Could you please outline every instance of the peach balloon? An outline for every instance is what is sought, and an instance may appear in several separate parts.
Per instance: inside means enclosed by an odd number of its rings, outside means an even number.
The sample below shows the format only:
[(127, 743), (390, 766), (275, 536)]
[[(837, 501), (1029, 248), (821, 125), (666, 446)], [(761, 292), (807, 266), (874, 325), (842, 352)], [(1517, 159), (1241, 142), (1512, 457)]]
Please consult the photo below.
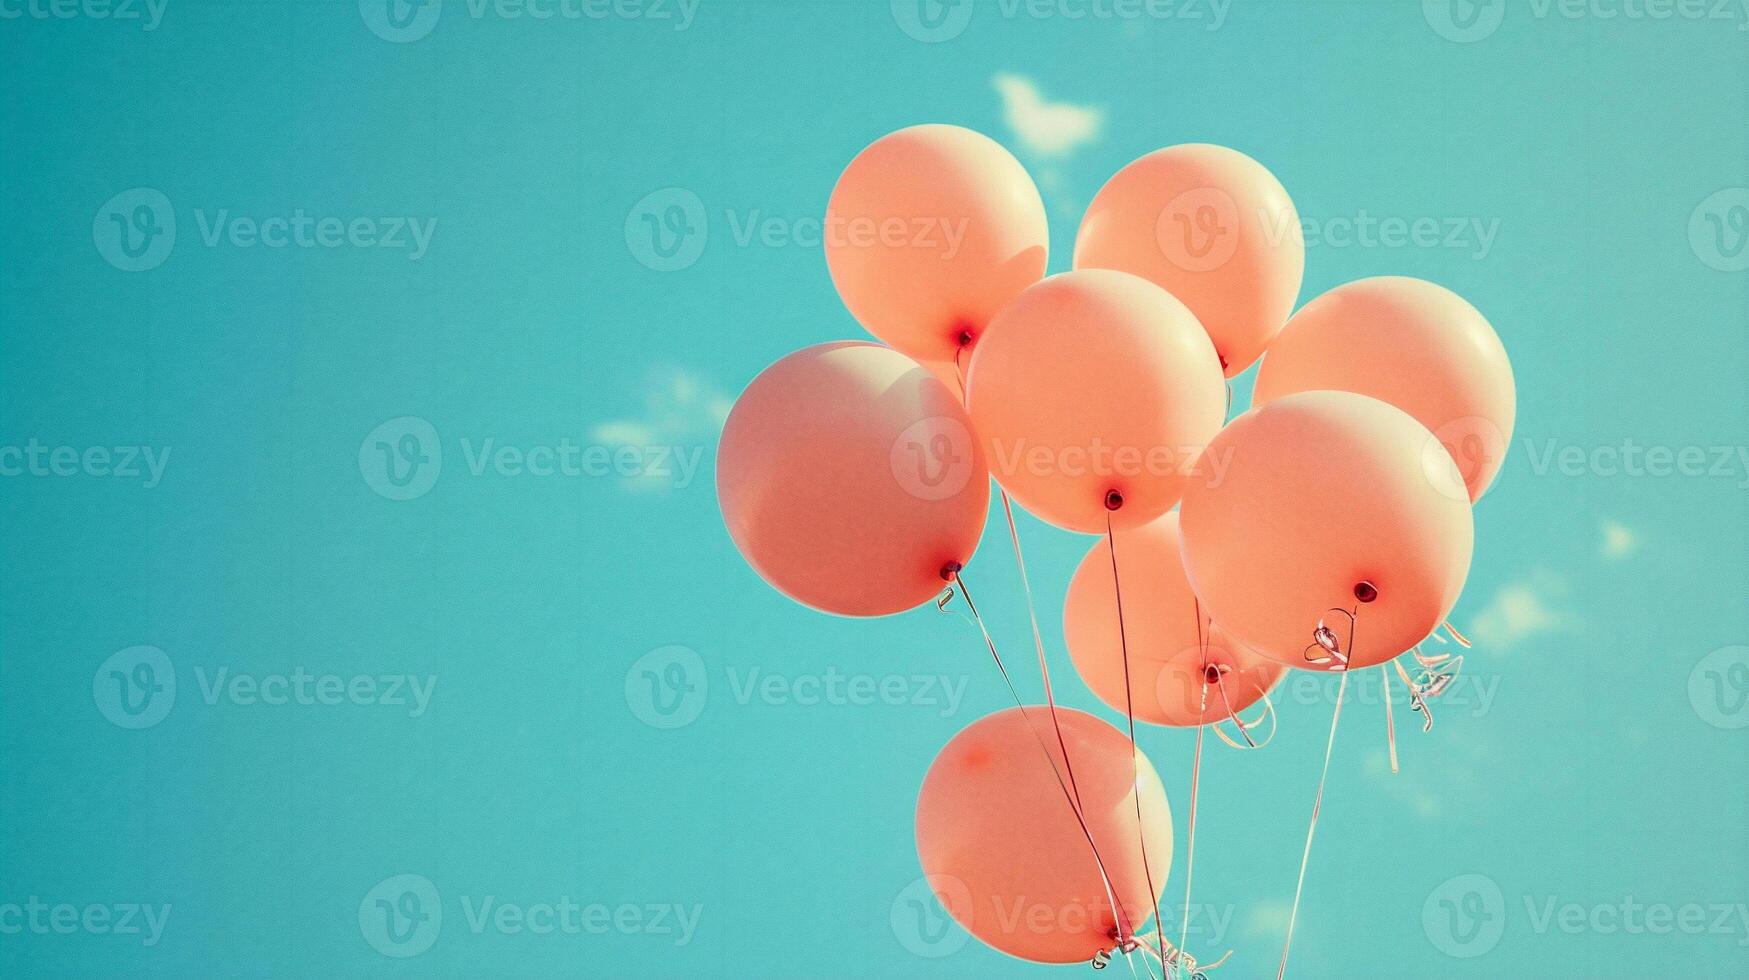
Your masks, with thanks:
[[(1030, 288), (997, 318), (973, 353), (967, 380), (967, 403), (996, 479), (1030, 512), (1058, 526), (1084, 532), (1104, 532), (1109, 512), (1116, 527), (1136, 526), (1158, 517), (1176, 503), (1201, 451), (1219, 429), (1225, 416), (1225, 386), (1212, 346), (1193, 315), (1169, 293), (1139, 277), (1107, 270), (1083, 270), (1053, 276)], [(1115, 490), (1122, 506), (1108, 512), (1107, 497)]]
[(1516, 398), (1512, 367), (1500, 339), (1482, 314), (1462, 297), (1435, 283), (1407, 277), (1376, 277), (1343, 284), (1313, 300), (1292, 317), (1267, 354), (1257, 376), (1253, 403), (1260, 404), (1297, 392), (1320, 389), (1345, 390), (1377, 398), (1405, 410), (1432, 432), (1453, 456), (1463, 480), (1452, 491), (1479, 500), (1502, 465), (1515, 424)]
[(938, 899), (956, 921), (983, 942), (1011, 956), (1042, 963), (1085, 962), (1113, 945), (1120, 923), (1098, 871), (1103, 862), (1129, 935), (1135, 935), (1150, 916), (1166, 883), (1174, 844), (1166, 791), (1149, 761), (1116, 728), (1084, 712), (1058, 707), (1057, 714), (1086, 822), (1099, 856), (1098, 861), (1044, 752), (1062, 769), (1065, 760), (1046, 706), (999, 711), (964, 728), (937, 756), (926, 775), (916, 810), (916, 839), (922, 867)]
[(719, 503), (730, 535), (749, 564), (774, 587), (805, 605), (847, 616), (876, 616), (902, 611), (929, 601), (943, 589), (942, 570), (949, 562), (968, 563), (988, 515), (988, 471), (958, 396), (917, 363), (884, 346), (856, 341), (811, 346), (781, 359), (754, 379), (731, 410), (719, 444), (717, 478)]
[[(1317, 625), (1331, 608), (1360, 609), (1353, 647), (1344, 651), (1354, 669), (1388, 661), (1426, 638), (1447, 617), (1465, 582), (1473, 551), (1471, 504), (1436, 487), (1438, 480), (1458, 480), (1452, 459), (1414, 418), (1385, 402), (1348, 392), (1316, 391), (1284, 396), (1232, 420), (1208, 448), (1225, 466), (1220, 480), (1192, 482), (1180, 508), (1183, 562), (1191, 585), (1210, 615), (1243, 645), (1290, 667), (1334, 670), (1340, 663), (1312, 664), (1305, 655)], [(1330, 624), (1345, 645), (1349, 642), (1346, 619), (1331, 614)], [(1357, 602), (1357, 588), (1366, 582), (1377, 592), (1371, 602)]]
[[(1121, 639), (1110, 543), (1101, 539), (1084, 558), (1069, 584), (1064, 611), (1064, 631), (1068, 649), (1078, 674), (1101, 700), (1118, 712), (1126, 712), (1124, 637), (1128, 642), (1129, 702), (1136, 718), (1156, 725), (1189, 726), (1222, 721), (1260, 700), (1283, 676), (1286, 668), (1235, 643), (1220, 626), (1209, 623), (1207, 609), (1200, 609), (1181, 564), (1178, 514), (1171, 512), (1146, 525), (1115, 532), (1124, 629)], [(1206, 664), (1221, 673), (1220, 682), (1206, 682), (1204, 636), (1206, 640)]]
[(1073, 267), (1115, 269), (1143, 276), (1181, 299), (1209, 333), (1227, 377), (1236, 376), (1260, 356), (1287, 319), (1300, 291), (1304, 269), (1304, 247), (1299, 215), (1282, 184), (1258, 162), (1235, 150), (1210, 144), (1185, 144), (1154, 151), (1126, 165), (1099, 190), (1078, 229)]
[(876, 140), (853, 159), (830, 194), (823, 237), (830, 278), (849, 311), (870, 333), (917, 359), (950, 360), (981, 333), (998, 311), (1045, 274), (1049, 231), (1041, 196), (1022, 165), (1003, 146), (977, 132), (955, 126), (935, 124), (908, 127)]

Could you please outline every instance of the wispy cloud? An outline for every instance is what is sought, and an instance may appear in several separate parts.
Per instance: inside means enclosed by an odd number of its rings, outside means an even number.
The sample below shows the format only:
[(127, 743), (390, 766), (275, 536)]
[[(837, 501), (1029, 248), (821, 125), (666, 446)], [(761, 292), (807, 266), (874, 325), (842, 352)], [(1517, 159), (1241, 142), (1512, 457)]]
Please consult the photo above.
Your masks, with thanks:
[(1567, 590), (1565, 581), (1549, 572), (1539, 572), (1528, 579), (1502, 586), (1486, 606), (1470, 620), (1468, 634), (1481, 645), (1496, 650), (1504, 650), (1535, 636), (1570, 630), (1575, 625), (1571, 615), (1564, 610), (1563, 603)]
[(1017, 73), (997, 73), (991, 81), (1003, 100), (1005, 121), (1026, 149), (1041, 157), (1065, 157), (1098, 135), (1103, 122), (1104, 111), (1097, 107), (1046, 101), (1035, 82)]
[(1602, 538), (1601, 551), (1606, 558), (1615, 559), (1625, 558), (1637, 550), (1639, 544), (1638, 537), (1633, 530), (1613, 520), (1605, 520), (1601, 527)]
[[(731, 398), (694, 373), (678, 367), (670, 367), (654, 372), (648, 384), (642, 413), (600, 421), (589, 428), (590, 438), (600, 445), (651, 450), (672, 450), (676, 460), (691, 452), (694, 461), (704, 451), (703, 447), (715, 441), (732, 405)], [(626, 477), (624, 483), (632, 489), (647, 490), (663, 489), (674, 485), (671, 466), (651, 466), (637, 476)]]

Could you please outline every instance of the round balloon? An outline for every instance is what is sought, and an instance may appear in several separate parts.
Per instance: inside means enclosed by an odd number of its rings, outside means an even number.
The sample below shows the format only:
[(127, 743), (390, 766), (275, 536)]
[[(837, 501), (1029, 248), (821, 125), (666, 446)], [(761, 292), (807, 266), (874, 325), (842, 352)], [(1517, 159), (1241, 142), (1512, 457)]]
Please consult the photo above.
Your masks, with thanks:
[(1082, 270), (1053, 276), (1031, 287), (998, 317), (972, 355), (967, 381), (967, 403), (996, 479), (1030, 512), (1061, 527), (1091, 533), (1105, 530), (1108, 513), (1116, 527), (1136, 526), (1158, 517), (1177, 501), (1203, 448), (1219, 429), (1225, 414), (1225, 386), (1212, 346), (1190, 311), (1169, 293), (1138, 277), (1108, 270)]
[[(1245, 646), (1291, 667), (1338, 670), (1343, 663), (1314, 647), (1314, 632), (1322, 619), (1329, 623), (1352, 669), (1388, 661), (1426, 638), (1447, 617), (1460, 592), (1472, 559), (1473, 529), (1470, 502), (1443, 491), (1440, 480), (1458, 480), (1451, 458), (1418, 421), (1388, 403), (1348, 392), (1315, 391), (1286, 396), (1252, 410), (1229, 423), (1207, 450), (1221, 462), (1221, 479), (1190, 483), (1181, 506), (1182, 559), (1191, 584), (1210, 615)], [(1352, 641), (1347, 619), (1331, 609), (1359, 610)]]
[[(1065, 760), (1046, 706), (1011, 708), (976, 721), (954, 737), (931, 764), (920, 794), (916, 814), (916, 839), (922, 867), (939, 900), (956, 921), (984, 943), (1020, 959), (1046, 963), (1084, 962), (1112, 947), (1121, 925), (1133, 936), (1152, 914), (1167, 880), (1173, 845), (1171, 816), (1163, 785), (1152, 766), (1116, 728), (1086, 713), (1059, 707), (1056, 712), (1093, 846), (1087, 839), (1045, 753), (1062, 769)], [(1103, 864), (1119, 906), (1114, 910), (1100, 875)]]
[[(1123, 634), (1119, 633), (1118, 598), (1110, 542), (1101, 539), (1084, 558), (1070, 582), (1064, 609), (1064, 636), (1076, 670), (1096, 696), (1118, 712), (1132, 710), (1137, 719), (1164, 726), (1191, 726), (1222, 721), (1260, 700), (1286, 672), (1284, 667), (1239, 645), (1200, 608), (1181, 565), (1179, 515), (1170, 512), (1149, 524), (1113, 533), (1117, 548), (1117, 583), (1121, 585)], [(1124, 644), (1128, 640), (1127, 691)]]
[(736, 402), (725, 424), (718, 452), (717, 488), (720, 506), (730, 534), (748, 563), (773, 586), (805, 605), (842, 615), (871, 616), (899, 612), (924, 603), (942, 591), (944, 566), (969, 561), (986, 519), (989, 492), (987, 468), (958, 396), (918, 363), (888, 348), (871, 343), (841, 342), (809, 347), (781, 359), (758, 376)]
[(902, 129), (877, 140), (852, 160), (830, 195), (822, 238), (831, 279), (848, 310), (870, 333), (918, 359), (950, 360), (982, 334), (994, 315), (1045, 273), (1049, 233), (1042, 199), (1022, 165), (995, 140), (958, 126), (931, 124)]
[(1403, 409), (1427, 427), (1452, 455), (1463, 481), (1453, 491), (1478, 500), (1499, 470), (1510, 442), (1517, 410), (1514, 377), (1506, 351), (1488, 321), (1469, 302), (1442, 286), (1410, 277), (1376, 277), (1344, 284), (1314, 299), (1292, 317), (1267, 354), (1257, 376), (1253, 403), (1260, 404), (1304, 390), (1337, 389), (1372, 396)]
[(1206, 144), (1188, 144), (1159, 149), (1130, 163), (1110, 179), (1096, 195), (1081, 224), (1075, 245), (1074, 267), (1115, 269), (1141, 275), (1182, 299), (1209, 333), (1228, 378), (1244, 370), (1261, 355), (1291, 313), (1304, 272), (1304, 248), (1299, 216), (1282, 184), (1261, 164), (1237, 150)]

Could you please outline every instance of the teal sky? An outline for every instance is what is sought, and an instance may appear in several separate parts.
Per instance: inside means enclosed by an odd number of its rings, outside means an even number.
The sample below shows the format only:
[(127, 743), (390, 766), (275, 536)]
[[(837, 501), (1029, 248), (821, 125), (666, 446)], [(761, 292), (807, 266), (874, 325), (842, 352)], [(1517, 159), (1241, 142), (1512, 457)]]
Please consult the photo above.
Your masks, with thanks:
[[(715, 437), (731, 399), (766, 364), (806, 344), (865, 336), (835, 298), (813, 226), (843, 165), (876, 136), (916, 122), (956, 122), (999, 138), (1036, 176), (1052, 219), (1052, 271), (1066, 270), (1077, 220), (1101, 181), (1136, 155), (1180, 141), (1223, 142), (1269, 165), (1311, 224), (1302, 301), (1363, 275), (1419, 275), (1459, 291), (1491, 318), (1515, 363), (1520, 416), (1504, 473), (1476, 510), (1476, 562), (1453, 619), (1477, 644), (1429, 735), (1398, 714), (1402, 773), (1390, 775), (1375, 672), (1344, 713), (1289, 976), (1739, 977), (1749, 955), (1749, 42), (1749, 8), (1659, 1), (972, 3), (969, 8), (878, 2), (559, 3), (135, 0), (117, 20), (99, 0), (0, 1), (0, 842), (0, 973), (9, 976), (1047, 976), (966, 940), (917, 898), (911, 810), (928, 761), (957, 730), (1007, 702), (974, 630), (929, 608), (872, 622), (834, 618), (789, 603), (744, 565), (723, 528), (713, 489)], [(1283, 692), (1278, 740), (1257, 754), (1212, 747), (1205, 761), (1191, 948), (1235, 956), (1216, 978), (1262, 977), (1276, 963), (1330, 712), (1328, 693), (1304, 682)], [(1091, 540), (1026, 518), (1021, 529), (1060, 699), (1115, 721), (1074, 676), (1061, 646), (1060, 597)], [(1013, 560), (994, 523), (967, 574), (1030, 698), (1039, 692)], [(1183, 825), (1192, 735), (1149, 727), (1141, 735)], [(1438, 222), (1438, 243), (1393, 237), (1382, 220)], [(686, 241), (649, 235), (674, 206), (693, 223)], [(1184, 887), (1181, 850), (1166, 893), (1175, 911)]]

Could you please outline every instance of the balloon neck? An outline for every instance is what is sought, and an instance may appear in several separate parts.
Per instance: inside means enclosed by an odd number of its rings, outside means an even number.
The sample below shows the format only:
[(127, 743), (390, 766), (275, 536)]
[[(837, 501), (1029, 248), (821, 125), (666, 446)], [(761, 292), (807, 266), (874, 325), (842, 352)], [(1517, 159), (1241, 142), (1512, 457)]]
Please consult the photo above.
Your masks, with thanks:
[(962, 320), (955, 323), (952, 329), (952, 337), (958, 348), (969, 347), (975, 338), (973, 327), (971, 323)]
[(1119, 491), (1114, 489), (1107, 492), (1104, 502), (1106, 509), (1113, 512), (1117, 511), (1123, 506), (1124, 500), (1123, 495)]
[(1378, 599), (1378, 591), (1372, 583), (1363, 580), (1355, 585), (1353, 590), (1355, 598), (1362, 603), (1370, 603)]
[(1229, 367), (1229, 363), (1224, 354), (1217, 354), (1220, 366), (1224, 372)]
[(955, 561), (949, 561), (943, 565), (940, 571), (940, 576), (944, 581), (953, 582), (963, 567), (962, 563)]

